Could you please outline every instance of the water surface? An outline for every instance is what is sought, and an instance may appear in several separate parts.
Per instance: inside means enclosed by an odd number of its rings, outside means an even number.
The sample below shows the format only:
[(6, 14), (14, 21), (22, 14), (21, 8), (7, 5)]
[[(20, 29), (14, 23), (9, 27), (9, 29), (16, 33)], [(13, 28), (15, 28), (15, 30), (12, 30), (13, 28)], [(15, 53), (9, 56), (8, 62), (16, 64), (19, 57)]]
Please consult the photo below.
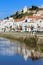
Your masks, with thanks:
[(33, 60), (31, 58), (27, 57), (27, 53), (28, 54), (30, 55), (30, 51), (26, 46), (25, 44), (17, 43), (19, 42), (16, 43), (7, 39), (3, 38), (0, 38), (0, 65), (43, 65), (43, 59)]

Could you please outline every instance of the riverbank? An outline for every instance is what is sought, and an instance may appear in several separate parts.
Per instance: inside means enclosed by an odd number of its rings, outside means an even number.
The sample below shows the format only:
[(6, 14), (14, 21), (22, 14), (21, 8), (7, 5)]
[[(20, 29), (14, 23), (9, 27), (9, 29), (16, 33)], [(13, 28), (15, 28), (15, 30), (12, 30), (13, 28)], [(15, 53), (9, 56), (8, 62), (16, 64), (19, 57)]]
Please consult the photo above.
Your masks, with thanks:
[(0, 33), (0, 37), (4, 37), (4, 38), (16, 40), (22, 42), (33, 45), (33, 44), (36, 45), (38, 40), (38, 36), (34, 35), (36, 34), (25, 33), (15, 32), (13, 33)]
[(15, 33), (9, 32), (11, 33), (7, 32), (5, 33), (0, 33), (0, 37), (2, 37), (12, 40), (16, 40), (22, 42), (23, 42), (27, 45), (35, 48), (38, 46), (40, 46), (39, 49), (41, 46), (42, 49), (40, 50), (43, 52), (42, 48), (43, 49), (43, 34), (34, 34), (26, 32), (13, 32)]
[[(28, 46), (34, 47), (34, 49), (32, 49), (36, 52), (32, 55), (34, 56), (30, 56), (33, 58), (43, 58), (43, 35), (35, 34), (29, 33), (25, 32), (27, 33), (21, 32), (23, 33), (19, 32), (13, 32), (15, 33), (10, 32), (12, 33), (0, 33), (0, 37), (2, 37), (12, 40), (16, 40), (22, 42), (23, 42)], [(38, 52), (40, 53), (35, 53)], [(35, 54), (36, 55), (34, 55), (34, 54)]]
[[(43, 47), (43, 34), (34, 34), (26, 32), (13, 32), (15, 33), (9, 32), (11, 33), (7, 32), (5, 33), (0, 33), (0, 37), (3, 37), (8, 39), (15, 40), (26, 43), (28, 45), (32, 47), (36, 47), (38, 45), (41, 47)], [(43, 51), (43, 50), (42, 49), (42, 51)]]
[(43, 45), (43, 34), (38, 34), (25, 32), (13, 32), (15, 33), (9, 32), (11, 33), (7, 32), (5, 33), (0, 33), (0, 37), (3, 37), (9, 39), (16, 40), (27, 43), (27, 44), (31, 43), (34, 44), (32, 43), (38, 44), (42, 45), (41, 44)]

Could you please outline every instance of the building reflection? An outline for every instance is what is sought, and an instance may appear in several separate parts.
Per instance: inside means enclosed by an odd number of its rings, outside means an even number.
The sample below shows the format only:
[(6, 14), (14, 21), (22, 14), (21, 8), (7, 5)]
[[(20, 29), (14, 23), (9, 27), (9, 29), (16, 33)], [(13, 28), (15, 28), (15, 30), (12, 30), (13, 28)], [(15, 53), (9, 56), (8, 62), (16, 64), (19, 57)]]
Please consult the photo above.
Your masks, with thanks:
[(0, 55), (5, 55), (9, 56), (14, 55), (18, 55), (19, 54), (24, 57), (25, 60), (29, 59), (27, 58), (30, 57), (31, 53), (31, 51), (25, 47), (27, 46), (25, 45), (21, 45), (21, 43), (19, 44), (14, 43), (7, 40), (3, 40), (3, 38), (0, 43)]

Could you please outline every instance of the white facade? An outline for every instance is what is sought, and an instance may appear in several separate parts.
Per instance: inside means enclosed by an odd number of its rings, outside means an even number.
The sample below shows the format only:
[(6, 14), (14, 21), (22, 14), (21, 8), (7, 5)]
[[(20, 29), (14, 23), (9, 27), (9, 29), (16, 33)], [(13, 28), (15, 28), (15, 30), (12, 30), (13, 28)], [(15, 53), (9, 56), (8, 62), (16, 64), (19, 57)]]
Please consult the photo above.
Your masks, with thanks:
[(27, 10), (27, 6), (25, 6), (23, 10), (23, 13), (27, 12), (28, 8)]
[[(21, 26), (22, 27), (22, 31), (29, 31), (30, 33), (31, 29), (31, 25), (33, 27), (33, 31), (35, 31), (39, 30), (37, 31), (42, 30), (43, 32), (43, 19), (39, 19), (37, 20), (34, 18), (29, 18), (27, 15), (24, 20), (18, 21), (14, 20), (16, 19), (11, 18), (3, 20), (0, 24), (0, 29), (4, 29), (6, 26), (6, 30), (9, 31), (10, 30), (10, 26), (12, 26), (13, 30), (14, 28), (16, 32), (17, 31), (20, 30), (21, 32), (20, 27)], [(18, 28), (19, 28), (19, 29), (18, 30)]]

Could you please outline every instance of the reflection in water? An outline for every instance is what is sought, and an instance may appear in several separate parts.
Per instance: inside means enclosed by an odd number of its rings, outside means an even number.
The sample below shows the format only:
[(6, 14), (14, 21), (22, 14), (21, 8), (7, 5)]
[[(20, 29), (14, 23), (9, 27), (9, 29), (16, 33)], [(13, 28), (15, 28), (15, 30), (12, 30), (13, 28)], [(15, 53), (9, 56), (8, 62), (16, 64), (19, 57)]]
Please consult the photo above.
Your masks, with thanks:
[(18, 54), (24, 57), (25, 60), (27, 60), (27, 59), (31, 54), (30, 53), (32, 52), (30, 51), (27, 49), (26, 49), (25, 45), (24, 45), (20, 43), (20, 44), (12, 42), (6, 39), (2, 38), (0, 38), (0, 55), (5, 55), (9, 56)]
[[(35, 61), (32, 61), (31, 58), (27, 58), (30, 57), (31, 53), (31, 50), (28, 49), (25, 44), (20, 43), (16, 42), (15, 43), (8, 40), (4, 38), (0, 38), (0, 65), (43, 65), (43, 60), (39, 59)], [(25, 60), (24, 61), (24, 59), (25, 59)]]

